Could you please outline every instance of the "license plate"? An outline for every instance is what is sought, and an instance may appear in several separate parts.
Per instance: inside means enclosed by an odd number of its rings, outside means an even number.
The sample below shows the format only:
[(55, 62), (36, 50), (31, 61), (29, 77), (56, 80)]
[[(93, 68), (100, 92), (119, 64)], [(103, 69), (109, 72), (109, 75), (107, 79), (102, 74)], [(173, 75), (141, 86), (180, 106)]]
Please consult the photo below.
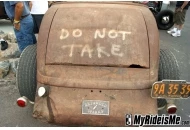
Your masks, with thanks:
[(190, 97), (190, 81), (189, 83), (183, 80), (184, 81), (176, 80), (164, 80), (162, 81), (153, 83), (151, 95), (153, 98), (186, 98)]
[(82, 105), (82, 114), (98, 115), (109, 115), (109, 101), (92, 100), (91, 100), (83, 100)]

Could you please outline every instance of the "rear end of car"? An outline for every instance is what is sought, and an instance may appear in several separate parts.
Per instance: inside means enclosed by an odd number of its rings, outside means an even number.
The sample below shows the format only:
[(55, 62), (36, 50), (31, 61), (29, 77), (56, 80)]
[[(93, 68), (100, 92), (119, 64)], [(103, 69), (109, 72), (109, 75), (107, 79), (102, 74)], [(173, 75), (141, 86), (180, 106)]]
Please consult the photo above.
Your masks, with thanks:
[(17, 100), (17, 104), (22, 107), (26, 106), (28, 101), (34, 104), (34, 108), (33, 117), (50, 122), (68, 126), (123, 126), (131, 115), (139, 114), (144, 115), (156, 115), (158, 110), (166, 108), (168, 114), (174, 114), (177, 109), (174, 100), (176, 98), (188, 98), (190, 94), (190, 85), (184, 81), (179, 79), (178, 63), (172, 52), (164, 48), (160, 49), (158, 31), (153, 15), (146, 7), (126, 2), (112, 3), (61, 3), (52, 6), (45, 15), (40, 30), (38, 44), (29, 46), (23, 51), (20, 57), (17, 74), (17, 84), (21, 97)]
[(159, 38), (157, 26), (154, 17), (147, 7), (129, 3), (64, 3), (55, 5), (49, 9), (44, 17), (40, 30), (37, 46), (37, 84), (33, 116), (46, 121), (69, 126), (125, 126), (125, 114), (157, 114), (157, 101), (150, 96), (152, 84), (158, 80), (159, 50)]
[(179, 80), (180, 75), (177, 61), (174, 54), (169, 50), (165, 48), (159, 48), (159, 38), (158, 31), (154, 17), (148, 8), (142, 5), (126, 2), (92, 2), (94, 3), (82, 2), (78, 3), (74, 2), (58, 2), (48, 10), (43, 19), (38, 38), (38, 43), (27, 47), (23, 51), (20, 57), (16, 76), (18, 89), (21, 96), (17, 101), (18, 106), (25, 108), (28, 102), (34, 104), (33, 116), (38, 119), (53, 123), (69, 126), (124, 126), (135, 114), (146, 115), (157, 115), (158, 110), (165, 109), (170, 114), (176, 113), (177, 107), (174, 102), (176, 98), (188, 98), (190, 95), (190, 84), (183, 80)]

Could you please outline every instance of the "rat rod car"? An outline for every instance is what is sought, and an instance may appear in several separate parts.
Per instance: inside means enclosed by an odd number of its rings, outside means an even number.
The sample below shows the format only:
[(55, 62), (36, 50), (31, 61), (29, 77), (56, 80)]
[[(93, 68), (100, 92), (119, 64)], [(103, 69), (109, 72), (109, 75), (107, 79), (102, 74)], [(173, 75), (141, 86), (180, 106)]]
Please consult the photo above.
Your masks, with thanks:
[(38, 44), (29, 46), (22, 52), (18, 66), (17, 79), (17, 83), (21, 97), (17, 99), (17, 104), (22, 107), (25, 107), (28, 101), (34, 103), (33, 112), (33, 117), (49, 122), (69, 126), (125, 126), (125, 115), (128, 114), (158, 114), (158, 108), (165, 108), (170, 113), (175, 113), (177, 109), (173, 101), (165, 98), (181, 98), (181, 96), (188, 97), (189, 87), (181, 87), (187, 83), (179, 80), (179, 72), (177, 62), (173, 54), (166, 49), (160, 50), (159, 35), (155, 19), (153, 15), (147, 6), (128, 2), (59, 2), (52, 5), (45, 15), (42, 22), (38, 38)]

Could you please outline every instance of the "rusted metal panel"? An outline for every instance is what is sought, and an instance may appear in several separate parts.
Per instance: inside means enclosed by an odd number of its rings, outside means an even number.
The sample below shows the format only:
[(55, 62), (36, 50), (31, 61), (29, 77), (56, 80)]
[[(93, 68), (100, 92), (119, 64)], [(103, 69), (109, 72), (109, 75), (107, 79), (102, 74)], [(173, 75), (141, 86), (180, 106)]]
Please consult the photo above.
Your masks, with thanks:
[(142, 13), (144, 17), (147, 29), (148, 38), (149, 44), (149, 51), (150, 55), (149, 53), (150, 61), (149, 59), (150, 63), (150, 79), (154, 79), (156, 82), (158, 77), (159, 59), (160, 47), (159, 41), (160, 43), (159, 38), (159, 33), (155, 19), (152, 13), (148, 10), (143, 10)]
[[(125, 115), (128, 114), (143, 114), (141, 115), (150, 114), (157, 114), (157, 105), (154, 99), (150, 99), (150, 89), (140, 90), (111, 90), (89, 89), (79, 89), (59, 87), (50, 86), (50, 92), (49, 96), (47, 100), (43, 98), (36, 100), (34, 108), (34, 117), (38, 118), (42, 117), (46, 117), (46, 121), (52, 122), (66, 126), (125, 126)], [(90, 114), (82, 114), (82, 102), (85, 100), (94, 100), (109, 101), (109, 115), (90, 115), (93, 113), (98, 113), (95, 108), (93, 111), (89, 111)], [(42, 108), (44, 107), (42, 102), (49, 102), (50, 106), (49, 107), (49, 113), (45, 113)], [(86, 104), (90, 106), (92, 104)], [(98, 112), (101, 113), (101, 111)]]
[(140, 10), (136, 8), (130, 8), (129, 6), (117, 5), (106, 5), (106, 7), (99, 7), (97, 3), (90, 7), (88, 6), (93, 4), (81, 5), (79, 8), (77, 4), (73, 4), (71, 5), (63, 5), (59, 8), (54, 17), (49, 35), (48, 43), (47, 47), (46, 64), (63, 64), (86, 65), (111, 66), (123, 66), (127, 67), (134, 64), (139, 65), (146, 68), (149, 68), (149, 51), (147, 34), (146, 25), (142, 14)]
[(135, 2), (125, 1), (112, 1), (106, 2), (108, 1), (103, 1), (97, 2), (99, 1), (95, 1), (87, 2), (89, 1), (84, 2), (80, 2), (74, 1), (76, 2), (62, 1), (57, 1), (56, 3), (55, 1), (53, 5), (59, 6), (58, 8), (63, 5), (66, 4), (68, 5), (66, 6), (70, 6), (71, 5), (72, 7), (72, 4), (75, 4), (75, 6), (80, 7), (84, 5), (86, 6), (87, 3), (89, 7), (90, 5), (90, 7), (94, 5), (94, 4), (98, 4), (98, 7), (105, 7), (105, 3), (107, 7), (107, 5), (113, 5), (114, 8), (115, 4), (119, 5), (123, 6), (122, 5), (126, 6), (127, 5), (133, 5), (133, 8), (139, 8), (139, 6), (141, 7), (145, 7), (149, 8), (148, 7), (147, 5)]
[(45, 62), (46, 51), (48, 41), (49, 33), (49, 32), (51, 28), (51, 24), (54, 16), (57, 10), (57, 8), (51, 7), (46, 13), (43, 18), (40, 28), (38, 37), (37, 50), (37, 71), (41, 73), (42, 74), (44, 74)]
[(40, 77), (39, 81), (41, 81), (41, 83), (54, 85), (55, 86), (75, 87), (78, 88), (91, 88), (112, 89), (140, 89), (151, 88), (151, 86), (153, 81), (149, 79), (149, 70), (147, 69), (131, 68), (123, 68), (103, 67), (99, 67), (79, 66), (70, 66), (50, 65), (46, 65), (46, 76), (41, 75), (38, 77)]
[[(86, 125), (91, 126), (124, 126), (125, 120), (125, 114), (157, 114), (157, 107), (156, 100), (150, 97), (150, 88), (152, 83), (157, 80), (158, 76), (159, 37), (154, 17), (148, 8), (131, 4), (111, 3), (113, 4), (99, 3), (66, 3), (53, 6), (49, 9), (44, 17), (40, 30), (37, 49), (37, 79), (38, 83), (42, 83), (49, 86), (49, 93), (47, 97), (36, 97), (34, 108), (34, 117), (46, 120), (46, 121), (68, 126), (73, 125), (82, 126)], [(82, 102), (85, 100), (100, 100), (109, 102), (109, 116), (98, 115), (87, 115), (82, 114)], [(97, 33), (98, 28), (101, 34), (105, 29), (105, 36)], [(132, 32), (128, 34), (125, 32)], [(80, 32), (82, 30), (82, 36)]]

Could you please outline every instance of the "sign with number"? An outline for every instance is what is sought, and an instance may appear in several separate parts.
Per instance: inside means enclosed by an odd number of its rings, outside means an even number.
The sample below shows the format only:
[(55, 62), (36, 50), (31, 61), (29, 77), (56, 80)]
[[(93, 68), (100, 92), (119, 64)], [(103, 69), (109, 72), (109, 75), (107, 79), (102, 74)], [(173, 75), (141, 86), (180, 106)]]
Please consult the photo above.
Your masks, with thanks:
[(183, 82), (177, 81), (165, 81), (167, 82), (161, 81), (163, 82), (158, 82), (154, 83), (152, 87), (152, 91), (151, 96), (154, 98), (188, 98), (190, 95), (190, 83)]

